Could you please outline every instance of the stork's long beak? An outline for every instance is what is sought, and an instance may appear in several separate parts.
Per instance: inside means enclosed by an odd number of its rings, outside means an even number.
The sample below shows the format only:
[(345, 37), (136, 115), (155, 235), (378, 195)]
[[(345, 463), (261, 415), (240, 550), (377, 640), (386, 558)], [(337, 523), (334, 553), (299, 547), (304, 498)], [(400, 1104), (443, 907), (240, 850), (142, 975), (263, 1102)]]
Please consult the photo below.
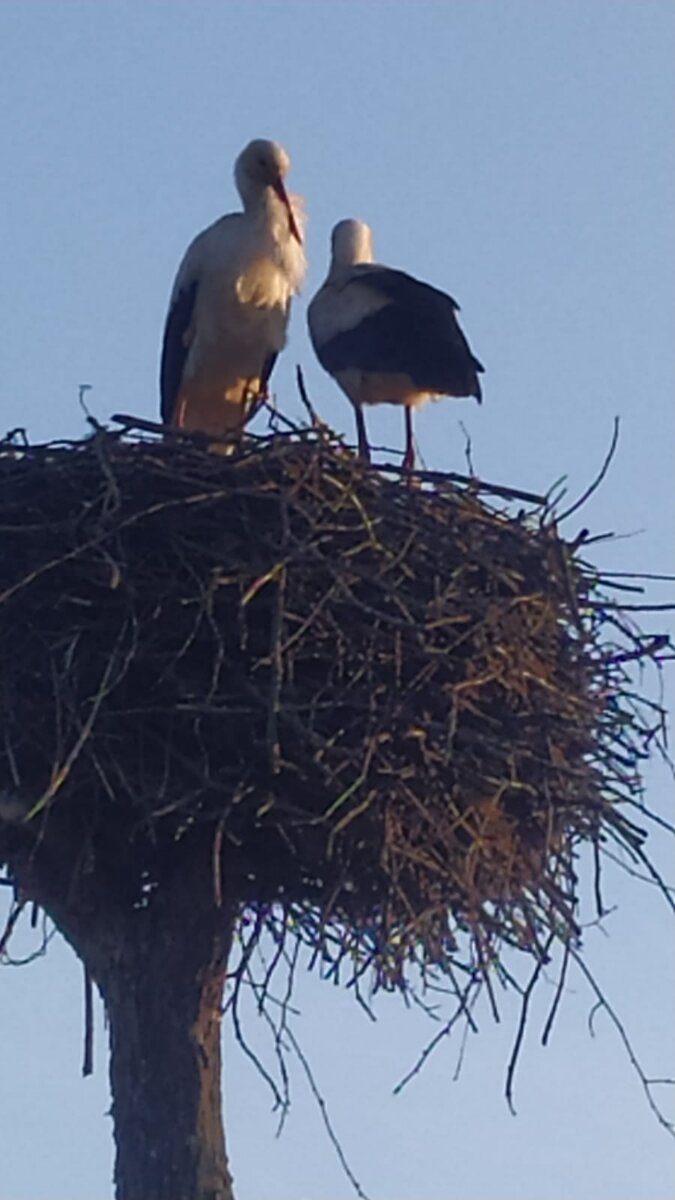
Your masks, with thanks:
[(290, 234), (302, 245), (302, 238), (290, 201), (289, 197), (283, 182), (280, 177), (273, 185), (274, 190), (286, 208), (288, 214)]

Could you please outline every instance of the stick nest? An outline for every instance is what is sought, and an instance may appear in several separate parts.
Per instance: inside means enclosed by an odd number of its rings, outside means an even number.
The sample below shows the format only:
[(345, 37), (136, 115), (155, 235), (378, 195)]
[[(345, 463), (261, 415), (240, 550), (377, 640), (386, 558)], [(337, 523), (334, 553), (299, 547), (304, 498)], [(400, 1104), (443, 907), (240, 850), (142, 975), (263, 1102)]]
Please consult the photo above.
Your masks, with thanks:
[(639, 854), (644, 835), (628, 816), (640, 800), (639, 762), (662, 729), (661, 710), (636, 700), (628, 663), (664, 656), (664, 638), (640, 636), (603, 593), (597, 573), (560, 536), (547, 506), (509, 513), (484, 500), (480, 486), (443, 481), (417, 488), (363, 466), (339, 442), (307, 432), (250, 440), (231, 458), (209, 453), (188, 441), (133, 439), (100, 430), (84, 442), (18, 447), (6, 442), (0, 458), (0, 521), (5, 548), (0, 573), (3, 644), (0, 855), (8, 860), (59, 835), (65, 879), (94, 872), (127, 904), (160, 882), (169, 848), (201, 830), (214, 841), (214, 887), (234, 893), (256, 924), (289, 929), (324, 956), (373, 967), (380, 984), (399, 985), (411, 959), (424, 967), (452, 963), (459, 935), (466, 932), (484, 962), (505, 942), (541, 956), (550, 938), (575, 939), (578, 849), (613, 839)]

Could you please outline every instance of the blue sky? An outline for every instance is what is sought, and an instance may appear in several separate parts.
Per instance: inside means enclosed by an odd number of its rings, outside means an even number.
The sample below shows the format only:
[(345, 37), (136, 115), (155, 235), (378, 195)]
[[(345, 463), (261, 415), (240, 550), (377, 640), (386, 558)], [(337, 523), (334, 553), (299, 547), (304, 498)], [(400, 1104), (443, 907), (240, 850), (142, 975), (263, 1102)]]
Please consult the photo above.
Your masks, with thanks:
[[(181, 254), (195, 232), (237, 203), (231, 179), (233, 158), (252, 136), (276, 137), (293, 159), (291, 187), (305, 196), (309, 212), (307, 288), (293, 315), (289, 347), (273, 376), (279, 402), (292, 415), (299, 412), (292, 370), (301, 361), (315, 405), (338, 428), (353, 433), (350, 407), (313, 360), (305, 330), (305, 303), (325, 275), (330, 228), (342, 216), (360, 216), (373, 226), (379, 258), (449, 290), (460, 301), (465, 331), (486, 368), (483, 407), (449, 401), (423, 410), (416, 425), (422, 457), (429, 467), (463, 470), (463, 421), (471, 435), (476, 468), (484, 477), (539, 491), (566, 474), (572, 496), (582, 490), (602, 461), (618, 413), (623, 433), (611, 473), (578, 522), (631, 537), (597, 549), (596, 559), (613, 570), (672, 570), (673, 476), (674, 294), (672, 65), (675, 48), (675, 8), (665, 0), (315, 1), (161, 3), (6, 1), (0, 6), (0, 73), (2, 428), (25, 425), (36, 440), (84, 433), (77, 386), (92, 384), (87, 401), (99, 420), (121, 410), (156, 416), (158, 352), (168, 293)], [(573, 978), (549, 1048), (536, 1041), (552, 989), (542, 987), (519, 1075), (514, 1119), (501, 1096), (517, 1009), (507, 999), (500, 1028), (483, 1012), (458, 1083), (452, 1082), (457, 1047), (448, 1042), (400, 1098), (390, 1092), (430, 1034), (420, 1015), (387, 1000), (374, 1027), (344, 994), (310, 977), (300, 979), (298, 1034), (314, 1068), (353, 1170), (373, 1200), (663, 1200), (673, 1195), (673, 1143), (652, 1118), (615, 1032), (601, 1015), (592, 1039), (586, 1025), (593, 998), (579, 976)], [(79, 964), (56, 938), (44, 960), (0, 975), (3, 1067), (0, 1083), (0, 1200), (109, 1200), (112, 1156), (103, 1031), (94, 1080), (80, 1081), (81, 998)], [(346, 1200), (351, 1194), (300, 1073), (295, 1072), (293, 1109), (279, 1141), (264, 1086), (228, 1038), (225, 1055), (228, 1132), (238, 1200)], [(618, 910), (586, 938), (587, 957), (630, 1032), (648, 1073), (674, 1075), (671, 1009), (675, 968), (666, 906), (646, 886), (608, 869), (607, 898)], [(375, 440), (402, 446), (401, 413), (381, 410), (368, 416)], [(649, 774), (649, 802), (665, 813), (673, 786), (656, 766)], [(654, 837), (654, 856), (673, 875), (669, 843)]]

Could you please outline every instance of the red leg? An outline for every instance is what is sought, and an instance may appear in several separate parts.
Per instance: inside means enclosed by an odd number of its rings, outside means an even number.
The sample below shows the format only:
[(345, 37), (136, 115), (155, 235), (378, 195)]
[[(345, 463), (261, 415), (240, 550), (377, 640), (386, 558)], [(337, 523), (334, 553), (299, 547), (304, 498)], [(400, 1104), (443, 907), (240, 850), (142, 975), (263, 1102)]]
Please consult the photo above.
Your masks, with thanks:
[(362, 410), (359, 405), (354, 404), (354, 408), (356, 420), (359, 456), (365, 463), (370, 463), (370, 448), (368, 442), (365, 422)]
[(413, 471), (415, 466), (415, 452), (412, 419), (412, 410), (409, 405), (405, 405), (405, 433), (406, 437), (405, 446), (405, 452), (402, 465), (404, 470), (409, 471)]

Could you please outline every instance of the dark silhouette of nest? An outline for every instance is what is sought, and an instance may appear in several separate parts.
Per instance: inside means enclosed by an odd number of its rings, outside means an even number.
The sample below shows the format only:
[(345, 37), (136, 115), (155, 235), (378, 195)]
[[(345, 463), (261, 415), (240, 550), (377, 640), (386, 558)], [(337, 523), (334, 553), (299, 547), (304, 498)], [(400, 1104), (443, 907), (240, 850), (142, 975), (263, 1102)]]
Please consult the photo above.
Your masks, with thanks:
[(55, 839), (68, 887), (95, 871), (118, 902), (136, 904), (161, 878), (175, 846), (201, 829), (214, 843), (214, 885), (238, 896), (250, 928), (290, 929), (305, 944), (355, 977), (370, 966), (381, 986), (404, 986), (406, 965), (450, 967), (465, 933), (479, 963), (493, 959), (505, 942), (541, 958), (551, 938), (576, 940), (577, 856), (585, 844), (595, 853), (609, 839), (642, 854), (639, 765), (662, 730), (663, 712), (636, 699), (631, 664), (664, 657), (665, 639), (640, 635), (608, 596), (597, 573), (558, 532), (554, 515), (544, 503), (513, 512), (487, 500), (479, 484), (440, 479), (413, 489), (393, 473), (371, 471), (329, 435), (303, 431), (247, 441), (231, 458), (213, 454), (187, 440), (154, 441), (98, 430), (87, 441), (40, 446), (5, 444), (0, 457), (2, 676), (0, 766), (0, 856), (9, 861)]

